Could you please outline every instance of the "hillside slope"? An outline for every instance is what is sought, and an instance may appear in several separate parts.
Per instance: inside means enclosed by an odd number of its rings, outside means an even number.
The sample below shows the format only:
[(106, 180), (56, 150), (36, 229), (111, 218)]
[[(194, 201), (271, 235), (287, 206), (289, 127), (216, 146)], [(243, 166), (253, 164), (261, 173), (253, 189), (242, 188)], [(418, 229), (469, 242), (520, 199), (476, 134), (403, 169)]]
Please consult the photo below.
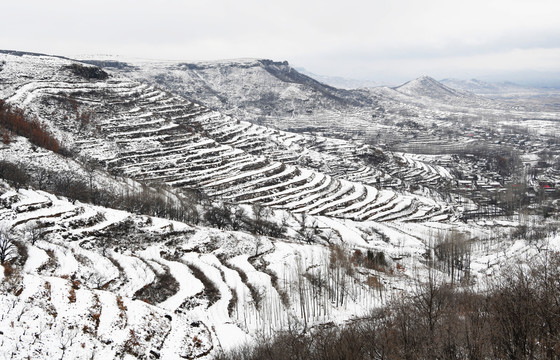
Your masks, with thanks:
[[(71, 147), (75, 153), (104, 165), (110, 172), (148, 182), (157, 182), (184, 189), (198, 189), (214, 198), (232, 202), (259, 203), (298, 212), (306, 212), (355, 219), (407, 219), (415, 221), (432, 218), (441, 220), (453, 215), (452, 209), (446, 204), (419, 195), (403, 194), (389, 190), (380, 191), (370, 185), (391, 181), (391, 176), (375, 167), (379, 153), (372, 147), (319, 137), (298, 135), (275, 130), (236, 120), (200, 105), (150, 86), (116, 75), (104, 79), (88, 78), (78, 75), (63, 60), (37, 57), (11, 58), (6, 62), (6, 66), (0, 77), (13, 82), (2, 90), (8, 102), (26, 109), (49, 125), (54, 133)], [(448, 173), (440, 171), (437, 167), (426, 167), (424, 171), (414, 171), (417, 182), (447, 181)]]
[(138, 80), (147, 82), (237, 118), (277, 129), (318, 134), (333, 138), (358, 140), (363, 142), (388, 146), (392, 149), (408, 150), (409, 139), (398, 124), (414, 122), (427, 129), (421, 132), (423, 143), (429, 143), (431, 148), (445, 147), (440, 138), (451, 134), (457, 144), (468, 147), (469, 135), (480, 128), (487, 132), (497, 127), (507, 127), (510, 121), (532, 121), (539, 119), (556, 122), (559, 116), (557, 111), (552, 111), (554, 98), (550, 98), (551, 106), (534, 106), (535, 100), (528, 106), (518, 103), (493, 100), (467, 92), (452, 89), (437, 81), (426, 77), (413, 80), (407, 84), (396, 88), (383, 87), (349, 90), (337, 89), (314, 80), (298, 72), (285, 62), (266, 60), (243, 59), (237, 60), (191, 63), (132, 60), (125, 62), (87, 60), (88, 62), (102, 66)]
[[(194, 99), (209, 107), (235, 117), (263, 125), (273, 126), (280, 129), (316, 127), (319, 124), (307, 122), (302, 124), (289, 119), (308, 119), (334, 113), (346, 112), (350, 109), (372, 106), (372, 99), (366, 93), (339, 89), (326, 85), (298, 72), (286, 62), (279, 62), (268, 60), (242, 59), (238, 60), (193, 63), (155, 62), (131, 62), (129, 67), (123, 68), (126, 75), (167, 89), (188, 99)], [(87, 61), (94, 64), (106, 65), (106, 62)], [(122, 67), (116, 70), (123, 71)]]
[[(218, 352), (286, 328), (304, 330), (330, 323), (341, 324), (363, 315), (375, 307), (414, 292), (415, 282), (435, 273), (456, 282), (468, 281), (484, 287), (486, 276), (493, 276), (504, 264), (530, 262), (537, 252), (557, 246), (557, 237), (533, 242), (510, 235), (519, 223), (505, 219), (458, 222), (464, 208), (477, 205), (467, 199), (436, 191), (457, 180), (451, 169), (427, 156), (384, 152), (370, 145), (313, 134), (301, 134), (267, 128), (227, 115), (153, 85), (126, 77), (123, 70), (102, 69), (65, 58), (19, 54), (0, 54), (0, 97), (32, 118), (36, 117), (69, 150), (63, 156), (34, 146), (25, 137), (15, 136), (1, 146), (2, 164), (9, 163), (30, 173), (30, 182), (0, 183), (0, 233), (10, 251), (2, 263), (0, 301), (6, 312), (0, 319), (3, 356), (21, 359), (30, 358), (210, 358)], [(92, 204), (97, 201), (29, 188), (28, 184), (41, 184), (43, 170), (49, 171), (51, 179), (78, 179), (105, 192), (105, 198), (122, 198), (128, 210)], [(127, 203), (133, 194), (147, 197), (157, 193), (156, 216), (146, 215), (145, 201)], [(202, 215), (187, 219), (184, 199)], [(283, 82), (301, 80), (298, 75), (276, 75)], [(392, 89), (387, 90), (398, 96), (409, 96)], [(286, 64), (267, 64), (281, 70)], [(173, 221), (179, 214), (184, 221)]]
[[(434, 233), (451, 234), (465, 231), (481, 239), (469, 254), (469, 279), (484, 287), (484, 277), (498, 273), (505, 264), (528, 263), (542, 251), (542, 246), (557, 252), (560, 243), (558, 237), (545, 244), (521, 240), (510, 240), (496, 229), (508, 229), (506, 224), (496, 224), (492, 227), (452, 226), (435, 223), (416, 224), (339, 221), (325, 217), (309, 218), (337, 232), (327, 247), (320, 243), (308, 244), (294, 238), (280, 239), (192, 225), (70, 201), (42, 191), (10, 188), (0, 181), (0, 224), (15, 247), (0, 271), (0, 303), (6, 310), (0, 320), (3, 342), (2, 353), (15, 359), (64, 357), (101, 359), (120, 358), (210, 359), (214, 354), (287, 328), (300, 331), (325, 323), (338, 324), (369, 313), (370, 309), (414, 291), (414, 282), (436, 271), (445, 272), (444, 261), (430, 270), (422, 260), (430, 246)], [(286, 226), (295, 230), (300, 226), (298, 217), (290, 216)], [(384, 259), (372, 264), (368, 262), (369, 256)], [(280, 212), (272, 216), (280, 219)]]

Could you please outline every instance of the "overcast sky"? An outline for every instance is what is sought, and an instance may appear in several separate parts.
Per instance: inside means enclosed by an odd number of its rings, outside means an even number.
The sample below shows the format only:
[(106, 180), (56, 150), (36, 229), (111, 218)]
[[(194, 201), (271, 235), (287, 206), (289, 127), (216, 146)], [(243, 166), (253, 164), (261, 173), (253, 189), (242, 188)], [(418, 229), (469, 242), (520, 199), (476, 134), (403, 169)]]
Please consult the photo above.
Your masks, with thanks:
[(439, 78), (453, 77), (467, 79), (472, 77), (487, 78), (514, 77), (523, 74), (530, 76), (560, 74), (560, 0), (346, 0), (342, 1), (322, 0), (234, 0), (200, 0), (196, 1), (162, 0), (117, 0), (105, 1), (16, 0), (4, 2), (1, 7), (0, 48), (70, 56), (85, 54), (106, 54), (154, 59), (203, 60), (238, 58), (265, 58), (288, 61), (293, 65), (317, 74), (398, 83), (424, 74)]

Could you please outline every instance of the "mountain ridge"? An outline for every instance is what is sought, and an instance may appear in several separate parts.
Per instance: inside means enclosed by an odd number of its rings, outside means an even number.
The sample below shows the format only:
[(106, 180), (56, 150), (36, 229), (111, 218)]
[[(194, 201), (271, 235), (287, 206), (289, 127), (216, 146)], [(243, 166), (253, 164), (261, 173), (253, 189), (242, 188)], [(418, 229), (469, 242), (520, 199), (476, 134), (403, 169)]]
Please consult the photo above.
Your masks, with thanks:
[(424, 75), (393, 88), (397, 91), (410, 96), (424, 96), (436, 99), (445, 99), (451, 97), (467, 97), (475, 94), (453, 89), (449, 87), (429, 76)]

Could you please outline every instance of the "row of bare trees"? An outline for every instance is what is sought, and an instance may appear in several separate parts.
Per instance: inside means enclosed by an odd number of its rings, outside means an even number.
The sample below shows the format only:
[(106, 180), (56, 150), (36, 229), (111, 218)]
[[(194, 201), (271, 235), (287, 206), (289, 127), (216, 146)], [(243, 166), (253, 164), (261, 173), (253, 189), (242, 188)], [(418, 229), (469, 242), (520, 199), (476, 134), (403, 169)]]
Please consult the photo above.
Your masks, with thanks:
[(44, 168), (28, 168), (22, 165), (4, 160), (0, 160), (0, 177), (16, 188), (30, 186), (69, 198), (71, 200), (124, 210), (134, 213), (159, 217), (195, 224), (201, 223), (221, 229), (250, 232), (254, 234), (275, 237), (283, 237), (286, 230), (286, 223), (279, 224), (273, 220), (271, 209), (259, 204), (253, 204), (249, 210), (236, 204), (212, 204), (206, 195), (195, 189), (183, 189), (172, 196), (163, 186), (155, 185), (151, 186), (141, 185), (134, 189), (113, 189), (101, 186), (98, 182), (99, 174), (99, 166), (82, 158), (84, 172), (81, 176), (72, 172), (60, 172)]
[(203, 219), (207, 224), (220, 229), (227, 229), (237, 231), (246, 231), (258, 235), (277, 237), (283, 237), (286, 231), (286, 223), (279, 224), (272, 219), (272, 210), (268, 207), (262, 205), (258, 203), (252, 204), (250, 212), (237, 204), (223, 203), (218, 205), (207, 204), (204, 209)]
[(2, 100), (0, 100), (0, 129), (2, 132), (2, 140), (5, 145), (11, 142), (10, 132), (22, 136), (27, 137), (33, 144), (55, 152), (59, 152), (60, 146), (58, 141), (37, 118), (30, 118), (24, 114), (23, 110), (14, 107)]
[(370, 359), (388, 360), (445, 359), (506, 359), (519, 360), (560, 359), (560, 254), (545, 255), (531, 268), (518, 267), (504, 271), (503, 276), (488, 286), (489, 291), (477, 292), (470, 289), (455, 287), (431, 276), (428, 282), (418, 286), (412, 295), (395, 300), (385, 307), (374, 311), (365, 319), (341, 326), (323, 327), (313, 329), (306, 334), (293, 330), (278, 333), (274, 338), (264, 339), (254, 346), (245, 346), (229, 353), (218, 355), (216, 359)]

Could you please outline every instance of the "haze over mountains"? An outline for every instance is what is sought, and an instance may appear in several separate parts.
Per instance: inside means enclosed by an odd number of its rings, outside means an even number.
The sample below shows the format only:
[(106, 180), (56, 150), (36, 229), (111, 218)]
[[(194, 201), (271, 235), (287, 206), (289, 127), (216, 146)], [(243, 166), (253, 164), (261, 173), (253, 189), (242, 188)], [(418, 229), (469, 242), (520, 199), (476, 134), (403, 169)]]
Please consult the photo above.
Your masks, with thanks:
[(354, 89), (361, 88), (374, 87), (389, 84), (380, 84), (379, 82), (371, 80), (365, 80), (353, 79), (337, 76), (331, 76), (319, 75), (302, 68), (295, 67), (296, 70), (319, 81), (332, 86), (344, 89)]
[[(345, 90), (326, 85), (298, 72), (285, 62), (249, 59), (245, 60), (205, 62), (190, 64), (175, 62), (130, 62), (129, 67), (121, 66), (117, 71), (140, 80), (168, 88), (184, 97), (196, 99), (206, 105), (230, 115), (275, 128), (300, 131), (310, 129), (343, 138), (356, 134), (361, 140), (370, 141), (382, 130), (377, 122), (372, 123), (371, 118), (387, 113), (386, 120), (398, 113), (420, 123), (431, 123), (442, 118), (496, 118), (496, 110), (507, 112), (519, 110), (521, 105), (494, 101), (473, 94), (447, 88), (434, 80), (423, 83), (422, 77), (401, 88), (379, 87), (363, 89)], [(510, 115), (523, 120), (525, 115), (517, 113)], [(450, 125), (448, 121), (438, 124), (443, 127)], [(88, 62), (96, 64), (105, 64), (93, 61)], [(415, 94), (413, 87), (418, 87)]]
[[(29, 357), (209, 359), (221, 352), (288, 328), (303, 334), (316, 329), (350, 323), (384, 305), (414, 293), (418, 283), (438, 277), (452, 284), (482, 289), (509, 264), (530, 264), (544, 253), (559, 251), (557, 186), (560, 182), (560, 114), (553, 106), (486, 97), (485, 91), (504, 89), (480, 82), (440, 81), (424, 76), (395, 87), (340, 89), (296, 71), (285, 61), (254, 59), (190, 63), (155, 61), (78, 60), (35, 54), (4, 51), (0, 53), (0, 116), (2, 127), (0, 201), (2, 280), (0, 303), (7, 311), (0, 320), (3, 354), (22, 359)], [(57, 141), (57, 148), (45, 148), (45, 137)]]

